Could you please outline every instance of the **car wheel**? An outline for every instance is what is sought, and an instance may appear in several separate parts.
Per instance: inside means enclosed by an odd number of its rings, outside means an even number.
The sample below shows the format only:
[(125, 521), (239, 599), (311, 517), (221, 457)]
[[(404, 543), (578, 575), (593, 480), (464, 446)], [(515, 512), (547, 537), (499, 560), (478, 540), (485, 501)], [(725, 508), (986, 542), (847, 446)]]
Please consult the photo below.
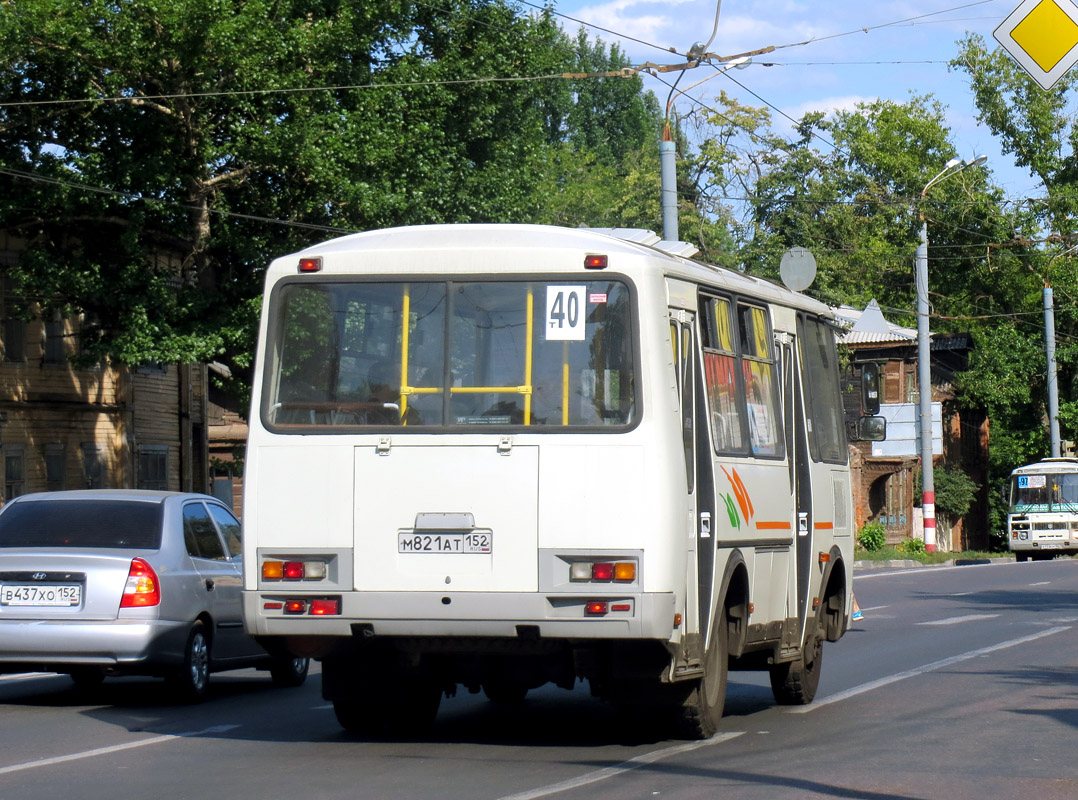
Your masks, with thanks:
[(94, 689), (100, 686), (103, 682), (105, 678), (105, 673), (103, 669), (99, 667), (82, 667), (71, 670), (70, 677), (77, 689), (81, 691), (86, 691)]
[(272, 681), (275, 686), (292, 688), (301, 686), (305, 681), (309, 672), (310, 659), (306, 657), (275, 657), (271, 663), (270, 672)]
[(172, 678), (172, 682), (177, 692), (185, 702), (199, 702), (207, 696), (210, 670), (210, 641), (205, 632), (205, 627), (201, 621), (196, 621), (191, 629), (188, 638), (182, 667)]

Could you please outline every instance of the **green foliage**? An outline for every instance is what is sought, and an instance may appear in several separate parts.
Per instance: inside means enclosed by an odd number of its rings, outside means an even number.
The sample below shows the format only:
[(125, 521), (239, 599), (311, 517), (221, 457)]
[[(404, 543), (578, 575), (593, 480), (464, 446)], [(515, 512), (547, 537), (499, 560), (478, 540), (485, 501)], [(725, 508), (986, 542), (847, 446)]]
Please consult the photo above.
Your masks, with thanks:
[(922, 554), (926, 552), (926, 547), (923, 539), (909, 538), (905, 538), (900, 543), (898, 548), (902, 553), (910, 555)]
[[(27, 246), (8, 278), (27, 304), (81, 314), (89, 323), (82, 351), (89, 361), (108, 357), (122, 362), (220, 360), (233, 368), (239, 393), (250, 365), (264, 265), (273, 257), (343, 232), (419, 223), (566, 221), (624, 225), (647, 219), (651, 204), (638, 201), (660, 126), (657, 105), (637, 78), (503, 80), (617, 69), (628, 63), (618, 50), (563, 33), (550, 12), (525, 13), (506, 0), (355, 3), (338, 0), (138, 0), (23, 0), (4, 4), (0, 19), (0, 166), (29, 177), (0, 176), (0, 226)], [(635, 182), (631, 200), (624, 200), (626, 182)]]
[(968, 512), (979, 490), (979, 485), (975, 482), (963, 471), (957, 468), (944, 467), (934, 469), (933, 474), (936, 507), (938, 511), (952, 521), (958, 520)]
[(877, 521), (873, 521), (865, 524), (858, 534), (857, 540), (860, 547), (866, 551), (873, 552), (881, 549), (886, 543), (886, 530), (883, 524)]

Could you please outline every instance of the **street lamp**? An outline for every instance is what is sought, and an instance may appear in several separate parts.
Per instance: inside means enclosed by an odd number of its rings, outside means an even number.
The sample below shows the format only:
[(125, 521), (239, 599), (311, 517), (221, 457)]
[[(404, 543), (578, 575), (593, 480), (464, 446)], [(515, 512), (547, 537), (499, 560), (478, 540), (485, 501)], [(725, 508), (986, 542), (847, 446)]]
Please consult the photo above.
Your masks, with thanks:
[(933, 469), (931, 399), (930, 342), (928, 280), (928, 232), (923, 210), (924, 199), (929, 188), (940, 181), (969, 167), (983, 165), (987, 160), (987, 155), (980, 155), (967, 161), (957, 158), (949, 160), (941, 171), (927, 183), (921, 193), (921, 225), (920, 240), (916, 253), (916, 275), (919, 403), (919, 437), (923, 490), (922, 506), (923, 516), (923, 538), (927, 552), (936, 552), (936, 536), (935, 501)]

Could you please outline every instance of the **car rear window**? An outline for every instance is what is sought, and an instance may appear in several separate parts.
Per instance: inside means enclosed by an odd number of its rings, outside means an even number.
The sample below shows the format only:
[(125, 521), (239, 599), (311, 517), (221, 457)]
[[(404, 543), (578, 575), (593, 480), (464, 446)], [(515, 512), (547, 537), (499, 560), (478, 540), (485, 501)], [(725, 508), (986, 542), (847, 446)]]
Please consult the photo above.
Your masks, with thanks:
[(160, 549), (162, 504), (158, 503), (105, 500), (63, 500), (51, 502), (33, 502), (15, 503), (0, 513), (0, 547), (67, 547), (90, 548)]

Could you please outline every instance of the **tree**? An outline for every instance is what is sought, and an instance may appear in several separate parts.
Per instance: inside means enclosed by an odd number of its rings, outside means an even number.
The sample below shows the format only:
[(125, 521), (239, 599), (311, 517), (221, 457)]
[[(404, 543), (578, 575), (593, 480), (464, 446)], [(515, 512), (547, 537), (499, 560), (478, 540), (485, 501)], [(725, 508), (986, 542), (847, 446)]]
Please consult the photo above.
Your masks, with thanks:
[(0, 195), (0, 228), (24, 240), (27, 248), (8, 276), (23, 299), (86, 318), (83, 357), (133, 363), (220, 359), (240, 370), (249, 365), (263, 267), (271, 257), (336, 233), (414, 223), (537, 220), (551, 205), (541, 192), (557, 184), (572, 186), (625, 164), (657, 127), (639, 79), (518, 80), (624, 63), (619, 54), (564, 36), (547, 13), (524, 17), (504, 0), (448, 0), (436, 4), (329, 0), (21, 0), (0, 15), (0, 166), (10, 190)]

